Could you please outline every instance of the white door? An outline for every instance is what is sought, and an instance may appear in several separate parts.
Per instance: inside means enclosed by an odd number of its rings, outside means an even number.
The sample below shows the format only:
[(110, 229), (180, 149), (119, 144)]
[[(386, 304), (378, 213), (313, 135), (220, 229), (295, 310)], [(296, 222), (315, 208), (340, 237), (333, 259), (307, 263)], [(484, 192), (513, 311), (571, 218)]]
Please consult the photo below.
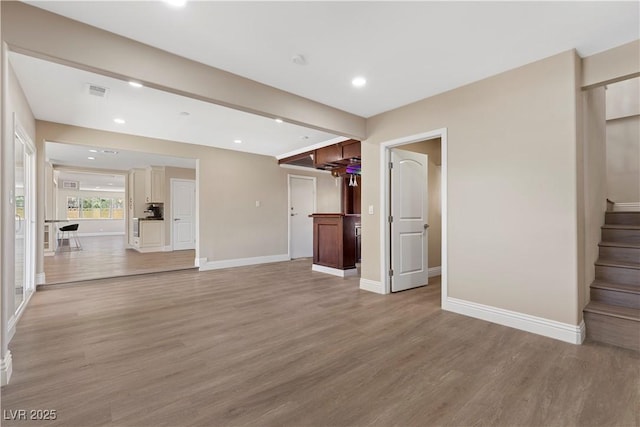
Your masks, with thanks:
[(172, 246), (173, 250), (195, 249), (195, 181), (171, 179), (171, 204), (172, 236)]
[(391, 149), (391, 222), (390, 226), (391, 234), (391, 287), (392, 293), (428, 284), (428, 176), (428, 155), (416, 153), (395, 149)]
[(289, 175), (289, 213), (290, 235), (290, 255), (292, 259), (309, 257), (313, 257), (313, 219), (308, 216), (315, 212), (315, 179), (311, 177), (302, 177)]

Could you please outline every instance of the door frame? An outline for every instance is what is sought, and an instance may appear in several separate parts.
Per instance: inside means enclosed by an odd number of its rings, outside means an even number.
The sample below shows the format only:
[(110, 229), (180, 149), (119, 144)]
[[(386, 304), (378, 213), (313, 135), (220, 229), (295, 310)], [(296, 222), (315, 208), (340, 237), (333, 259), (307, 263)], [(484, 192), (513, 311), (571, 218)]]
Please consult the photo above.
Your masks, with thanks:
[(447, 167), (448, 161), (447, 152), (447, 127), (407, 136), (384, 142), (380, 146), (380, 162), (379, 166), (380, 178), (380, 234), (381, 238), (380, 253), (380, 273), (382, 288), (385, 294), (391, 293), (389, 276), (391, 247), (390, 225), (388, 221), (391, 209), (389, 168), (390, 152), (391, 148), (400, 148), (400, 146), (441, 137), (441, 216), (442, 220), (441, 231), (441, 305), (444, 306), (448, 296), (448, 258), (447, 241), (448, 229), (447, 224), (448, 220), (447, 201)]
[[(27, 210), (29, 218), (25, 218), (25, 251), (28, 247), (28, 252), (25, 252), (25, 267), (24, 278), (23, 299), (18, 307), (13, 306), (13, 313), (10, 314), (8, 321), (8, 341), (10, 342), (14, 335), (16, 326), (36, 290), (36, 263), (37, 229), (36, 225), (37, 217), (36, 195), (37, 191), (36, 163), (36, 157), (37, 153), (35, 145), (21, 124), (15, 112), (13, 115), (13, 137), (12, 144), (15, 144), (16, 137), (24, 145), (25, 155), (28, 154), (29, 164), (25, 164), (25, 188), (29, 187), (25, 199), (25, 205), (27, 200), (30, 204), (30, 209)], [(15, 288), (15, 278), (11, 285), (11, 297), (13, 302)]]
[(288, 233), (288, 238), (287, 242), (288, 246), (287, 251), (288, 258), (291, 259), (291, 241), (292, 237), (291, 228), (291, 217), (290, 213), (291, 199), (291, 178), (311, 180), (313, 183), (313, 210), (315, 214), (317, 207), (317, 177), (291, 174), (287, 174), (287, 205), (286, 209)]
[(194, 184), (194, 202), (193, 207), (194, 249), (197, 249), (198, 235), (197, 208), (198, 206), (197, 195), (198, 197), (197, 185), (196, 180), (177, 178), (170, 178), (169, 193), (170, 191), (169, 197), (171, 201), (170, 218), (170, 234), (171, 244), (170, 246), (172, 251), (175, 250), (174, 246), (175, 244), (173, 227), (174, 225), (174, 213), (173, 186), (174, 182), (189, 182)]

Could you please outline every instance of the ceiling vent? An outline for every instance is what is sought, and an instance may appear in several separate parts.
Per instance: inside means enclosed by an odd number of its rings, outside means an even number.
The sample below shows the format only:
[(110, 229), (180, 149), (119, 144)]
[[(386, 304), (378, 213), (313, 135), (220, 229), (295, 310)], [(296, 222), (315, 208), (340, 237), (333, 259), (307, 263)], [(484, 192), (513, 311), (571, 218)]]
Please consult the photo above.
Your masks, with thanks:
[(106, 98), (108, 94), (109, 90), (108, 88), (93, 84), (88, 83), (86, 86), (88, 94), (99, 98)]
[(78, 190), (79, 188), (79, 181), (73, 181), (63, 180), (62, 183), (62, 187), (63, 189)]

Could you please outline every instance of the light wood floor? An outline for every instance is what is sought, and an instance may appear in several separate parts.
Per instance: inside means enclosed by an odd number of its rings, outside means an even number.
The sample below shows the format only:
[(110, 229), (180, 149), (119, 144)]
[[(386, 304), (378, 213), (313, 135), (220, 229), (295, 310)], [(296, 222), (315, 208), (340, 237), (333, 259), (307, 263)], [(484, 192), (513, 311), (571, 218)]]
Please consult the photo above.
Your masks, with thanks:
[(45, 256), (44, 261), (44, 270), (47, 285), (96, 279), (159, 272), (172, 271), (190, 268), (194, 268), (195, 250), (187, 250), (167, 252), (140, 253), (132, 249), (125, 249), (125, 236), (100, 236), (98, 237), (80, 237), (83, 250), (59, 251), (53, 256)]
[(637, 353), (593, 343), (577, 346), (443, 311), (439, 307), (440, 290), (437, 281), (426, 287), (387, 296), (359, 291), (357, 278), (342, 279), (311, 271), (308, 259), (289, 262), (206, 272), (183, 271), (89, 282), (80, 286), (52, 288), (37, 292), (20, 322), (10, 346), (15, 366), (11, 384), (2, 389), (2, 409), (57, 409), (56, 422), (3, 422), (3, 426), (369, 426), (476, 426), (632, 426), (640, 424), (638, 416), (639, 401), (640, 359)]

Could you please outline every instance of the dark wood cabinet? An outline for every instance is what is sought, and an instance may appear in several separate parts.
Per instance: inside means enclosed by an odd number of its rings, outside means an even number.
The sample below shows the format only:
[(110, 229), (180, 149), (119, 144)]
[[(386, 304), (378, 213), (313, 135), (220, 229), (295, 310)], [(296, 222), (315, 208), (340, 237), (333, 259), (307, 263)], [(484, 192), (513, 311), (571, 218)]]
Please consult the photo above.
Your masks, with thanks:
[(327, 165), (330, 165), (342, 159), (342, 148), (340, 144), (336, 144), (328, 146), (315, 150), (314, 163), (317, 167), (323, 167)]
[(313, 263), (319, 265), (344, 270), (355, 268), (358, 256), (357, 254), (356, 235), (356, 225), (360, 225), (360, 215), (348, 215), (336, 213), (319, 213), (311, 215), (313, 218), (314, 247), (313, 256)]
[(342, 178), (343, 183), (342, 194), (342, 206), (345, 214), (354, 214), (361, 215), (361, 193), (362, 183), (361, 176), (355, 174), (352, 179), (359, 185), (355, 186), (348, 186), (351, 181), (351, 176), (349, 176)]
[(361, 159), (361, 145), (360, 141), (353, 140), (349, 140), (342, 143), (342, 158), (347, 160), (352, 159)]

